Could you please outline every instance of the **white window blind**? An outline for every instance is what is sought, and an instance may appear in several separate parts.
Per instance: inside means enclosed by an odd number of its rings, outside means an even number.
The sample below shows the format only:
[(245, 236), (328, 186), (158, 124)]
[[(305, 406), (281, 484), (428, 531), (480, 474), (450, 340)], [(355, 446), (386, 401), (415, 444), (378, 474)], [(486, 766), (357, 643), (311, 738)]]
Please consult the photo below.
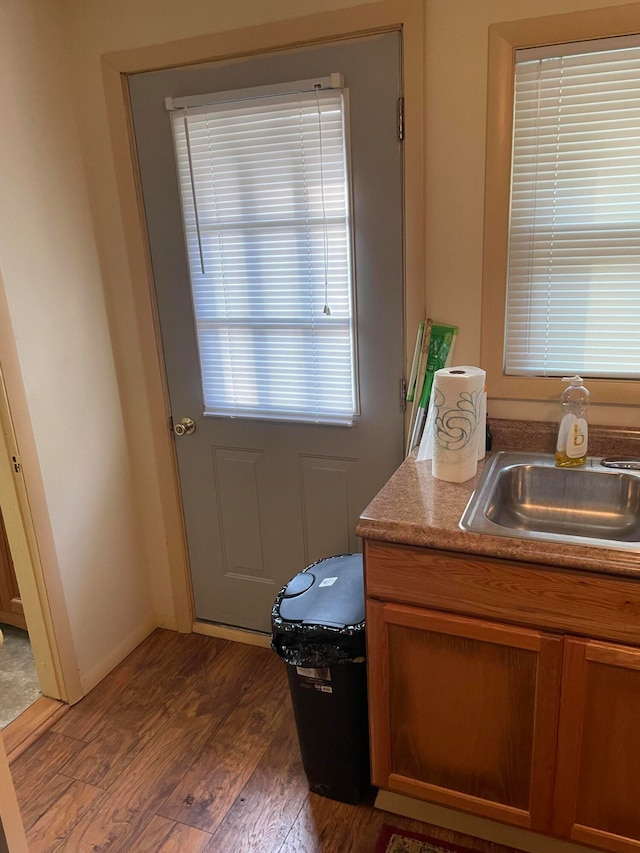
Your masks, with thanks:
[(516, 57), (513, 160), (505, 348), (505, 373), (513, 375), (580, 375), (590, 377), (636, 378), (640, 376), (640, 46), (620, 47), (608, 39), (603, 43), (560, 46), (540, 52), (518, 50)]
[[(252, 96), (172, 111), (172, 120), (202, 376), (205, 414), (342, 424), (350, 424), (357, 413), (357, 396), (345, 101), (344, 90), (313, 90), (309, 91)], [(297, 84), (281, 87), (291, 92)]]

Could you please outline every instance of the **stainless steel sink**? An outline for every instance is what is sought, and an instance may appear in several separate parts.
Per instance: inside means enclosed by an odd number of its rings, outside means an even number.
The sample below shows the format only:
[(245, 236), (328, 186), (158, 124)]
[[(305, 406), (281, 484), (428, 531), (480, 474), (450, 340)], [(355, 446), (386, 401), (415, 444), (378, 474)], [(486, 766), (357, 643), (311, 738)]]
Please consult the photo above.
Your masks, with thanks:
[(602, 466), (599, 459), (588, 459), (585, 465), (578, 468), (557, 468), (552, 455), (509, 452), (499, 452), (488, 462), (477, 488), (471, 498), (460, 521), (460, 526), (467, 531), (520, 538), (595, 545), (601, 547), (640, 551), (640, 471), (622, 471)]

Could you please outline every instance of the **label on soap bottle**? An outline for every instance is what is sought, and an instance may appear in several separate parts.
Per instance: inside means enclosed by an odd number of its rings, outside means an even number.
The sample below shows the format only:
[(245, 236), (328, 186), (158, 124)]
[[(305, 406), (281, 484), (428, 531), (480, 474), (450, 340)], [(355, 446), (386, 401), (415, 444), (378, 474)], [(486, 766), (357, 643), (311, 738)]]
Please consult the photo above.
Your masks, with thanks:
[(586, 456), (588, 443), (588, 427), (586, 419), (577, 417), (569, 413), (563, 420), (568, 420), (566, 438), (566, 455), (571, 459), (580, 458)]

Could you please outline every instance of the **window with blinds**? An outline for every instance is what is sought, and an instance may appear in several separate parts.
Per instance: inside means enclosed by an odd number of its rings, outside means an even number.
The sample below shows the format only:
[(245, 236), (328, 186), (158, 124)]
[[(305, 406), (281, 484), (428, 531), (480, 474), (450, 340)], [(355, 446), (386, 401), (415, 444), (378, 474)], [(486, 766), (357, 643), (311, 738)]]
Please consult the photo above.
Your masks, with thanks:
[(332, 88), (339, 74), (320, 81), (307, 81), (270, 88), (174, 100), (170, 102), (201, 369), (205, 414), (213, 415), (349, 425), (358, 413), (347, 134), (346, 93), (342, 88)]
[(640, 39), (610, 39), (516, 52), (514, 130), (505, 348), (505, 374), (551, 376), (579, 374), (588, 377), (633, 378), (640, 377)]

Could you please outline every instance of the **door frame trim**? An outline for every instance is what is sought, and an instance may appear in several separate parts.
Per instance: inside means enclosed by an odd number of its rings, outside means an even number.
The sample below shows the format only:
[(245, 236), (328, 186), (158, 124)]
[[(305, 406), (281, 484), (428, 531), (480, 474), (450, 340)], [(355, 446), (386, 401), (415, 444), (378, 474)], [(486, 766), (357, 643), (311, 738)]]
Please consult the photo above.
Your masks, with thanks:
[[(413, 356), (414, 331), (424, 316), (424, 237), (425, 229), (424, 176), (424, 12), (422, 0), (385, 0), (375, 3), (329, 12), (103, 55), (101, 59), (103, 84), (130, 279), (128, 283), (105, 274), (105, 287), (112, 305), (118, 304), (118, 293), (128, 285), (136, 314), (137, 342), (125, 341), (115, 352), (121, 375), (125, 375), (131, 356), (142, 364), (142, 391), (147, 408), (125, 403), (125, 417), (135, 433), (148, 436), (146, 464), (154, 466), (161, 515), (155, 528), (164, 531), (164, 552), (170, 577), (176, 628), (187, 633), (192, 630), (193, 604), (175, 448), (168, 425), (170, 410), (152, 272), (136, 156), (127, 83), (130, 74), (215, 61), (220, 61), (400, 30), (402, 37), (402, 70), (405, 110), (403, 197), (404, 213), (404, 310), (405, 376)], [(132, 356), (129, 346), (140, 348)], [(138, 475), (139, 489), (145, 488)]]

